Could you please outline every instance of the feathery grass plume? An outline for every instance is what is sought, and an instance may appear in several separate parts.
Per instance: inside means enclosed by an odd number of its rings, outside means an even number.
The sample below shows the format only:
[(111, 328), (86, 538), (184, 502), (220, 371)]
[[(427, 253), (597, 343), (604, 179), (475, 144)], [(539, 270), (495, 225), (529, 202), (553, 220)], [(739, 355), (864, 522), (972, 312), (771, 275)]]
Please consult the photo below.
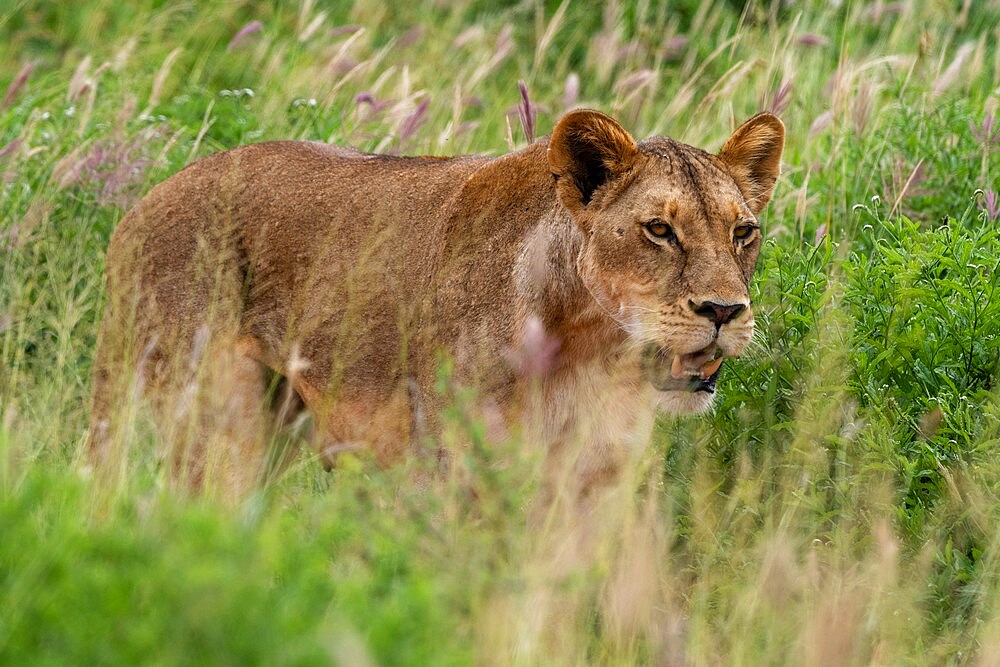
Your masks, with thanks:
[(452, 45), (456, 48), (462, 48), (466, 46), (480, 41), (485, 35), (485, 31), (483, 27), (477, 24), (464, 29), (452, 40)]
[(859, 137), (865, 136), (864, 135), (871, 117), (874, 105), (875, 85), (869, 79), (862, 79), (857, 86), (854, 98), (850, 103), (850, 117), (855, 134)]
[(868, 17), (872, 24), (879, 24), (885, 18), (900, 16), (908, 11), (908, 2), (885, 2), (878, 0), (866, 8)]
[(675, 61), (679, 60), (684, 56), (690, 42), (690, 39), (685, 35), (672, 35), (663, 40), (661, 51), (665, 60), (670, 61)]
[(526, 139), (529, 144), (533, 142), (535, 138), (535, 132), (537, 109), (532, 105), (526, 84), (523, 80), (519, 80), (517, 85), (520, 93), (521, 101), (517, 107), (517, 111), (521, 126), (525, 134)]
[(569, 110), (575, 107), (579, 98), (580, 88), (580, 78), (576, 72), (571, 72), (565, 79), (562, 101), (563, 110)]
[(994, 145), (1000, 146), (1000, 127), (994, 128), (995, 122), (995, 117), (993, 112), (986, 112), (980, 125), (976, 125), (973, 121), (969, 120), (969, 129), (974, 139), (985, 149), (991, 151), (994, 149)]
[(774, 90), (768, 95), (762, 96), (761, 100), (760, 109), (779, 116), (783, 114), (787, 109), (791, 102), (793, 86), (792, 81), (783, 81), (776, 90)]
[(300, 42), (307, 42), (315, 35), (322, 26), (326, 19), (327, 15), (325, 11), (317, 12), (317, 14), (308, 24), (301, 28), (298, 38)]
[(136, 37), (130, 37), (122, 47), (117, 50), (110, 63), (111, 70), (119, 74), (125, 69), (134, 52), (137, 42)]
[(620, 57), (622, 53), (622, 38), (623, 8), (619, 2), (608, 2), (603, 5), (601, 28), (591, 37), (587, 54), (587, 64), (593, 71), (593, 76), (599, 84), (606, 84), (610, 79), (612, 73), (620, 62)]
[(972, 42), (966, 42), (959, 47), (949, 65), (933, 82), (931, 93), (932, 98), (936, 98), (958, 81), (966, 62), (973, 53), (975, 46)]
[(77, 172), (77, 180), (87, 186), (95, 189), (97, 202), (102, 205), (116, 205), (124, 209), (134, 200), (137, 188), (144, 179), (144, 172), (153, 163), (147, 154), (145, 142), (125, 139), (113, 139), (95, 143), (87, 152)]
[(532, 378), (544, 377), (553, 370), (557, 354), (561, 346), (561, 342), (557, 337), (551, 336), (546, 332), (543, 324), (537, 316), (531, 316), (526, 321), (517, 347), (508, 351), (505, 356), (519, 375)]
[(36, 66), (34, 62), (26, 62), (21, 68), (17, 75), (13, 79), (9, 85), (4, 96), (2, 103), (0, 103), (0, 111), (9, 108), (24, 89)]
[(815, 232), (814, 241), (814, 245), (819, 245), (827, 235), (827, 224), (824, 222), (818, 226)]
[(347, 25), (337, 26), (329, 31), (330, 38), (343, 36), (352, 35), (363, 30), (362, 26), (351, 24), (345, 24)]
[(17, 138), (0, 148), (0, 158), (5, 158), (15, 153), (19, 149), (23, 142), (22, 138)]
[[(1000, 212), (995, 11), (988, 2), (908, 2), (902, 17), (866, 2), (745, 3), (569, 2), (469, 3), (333, 3), (308, 0), (267, 10), (263, 30), (227, 52), (234, 28), (252, 20), (247, 3), (203, 0), (192, 3), (84, 3), (73, 13), (48, 11), (59, 3), (32, 3), (29, 25), (8, 21), (0, 100), (23, 69), (22, 50), (38, 65), (0, 113), (0, 617), (0, 663), (175, 662), (196, 654), (205, 662), (542, 665), (829, 664), (1000, 664), (1000, 484), (998, 370)], [(637, 135), (662, 134), (709, 149), (787, 79), (795, 83), (783, 115), (789, 132), (778, 196), (762, 218), (761, 259), (750, 288), (757, 321), (750, 354), (724, 363), (713, 413), (684, 420), (658, 416), (651, 445), (629, 441), (630, 471), (586, 511), (532, 512), (551, 465), (528, 420), (512, 422), (474, 388), (450, 379), (439, 398), (406, 388), (421, 446), (403, 466), (385, 469), (359, 453), (324, 472), (292, 386), (276, 379), (272, 407), (302, 430), (286, 438), (304, 453), (232, 503), (177, 493), (162, 455), (174, 435), (192, 448), (224, 442), (188, 434), (194, 419), (239, 426), (229, 388), (180, 380), (211, 415), (181, 400), (170, 407), (186, 417), (155, 430), (153, 406), (137, 399), (138, 385), (154, 383), (154, 349), (137, 344), (111, 427), (119, 443), (111, 484), (82, 464), (89, 374), (105, 295), (102, 254), (122, 212), (107, 204), (106, 182), (130, 181), (119, 197), (152, 188), (153, 164), (173, 173), (197, 156), (257, 139), (316, 138), (398, 153), (402, 125), (425, 100), (450, 106), (427, 108), (406, 149), (450, 136), (436, 153), (501, 153), (508, 124), (517, 127), (514, 86), (528, 81), (531, 109), (589, 106), (609, 112), (631, 92), (614, 85), (641, 70), (655, 71), (660, 83), (642, 96), (638, 123), (618, 117)], [(515, 371), (552, 376), (553, 331), (530, 323), (509, 342)], [(360, 259), (341, 283), (314, 285), (317, 298), (363, 287), (385, 275), (365, 255), (378, 243), (357, 228)], [(595, 381), (585, 407), (564, 421), (604, 427), (622, 416)], [(348, 298), (346, 358), (356, 360), (371, 303), (364, 295)], [(161, 135), (145, 134), (141, 113), (121, 113), (123, 93), (153, 90)], [(312, 371), (290, 341), (283, 370), (302, 381)], [(392, 41), (417, 24), (426, 29), (418, 45), (399, 50)], [(950, 83), (944, 78), (964, 42), (975, 44)], [(251, 64), (236, 56), (266, 41), (275, 46)], [(257, 90), (259, 103), (219, 95), (219, 89)], [(452, 439), (434, 439), (436, 420), (455, 424)], [(549, 253), (524, 258), (544, 279)], [(122, 609), (142, 610), (123, 633)], [(105, 58), (117, 76), (97, 78)], [(184, 150), (165, 149), (177, 131)]]
[(893, 162), (888, 183), (883, 180), (883, 190), (887, 196), (891, 196), (895, 200), (890, 210), (890, 217), (898, 210), (906, 197), (918, 196), (927, 194), (927, 191), (919, 186), (927, 180), (926, 163), (922, 158), (911, 170), (902, 157), (899, 157)]
[(833, 120), (833, 111), (827, 110), (817, 116), (810, 125), (808, 132), (808, 135), (811, 137), (829, 128)]
[(429, 97), (424, 97), (412, 112), (402, 119), (397, 132), (397, 137), (400, 144), (404, 143), (414, 136), (427, 120), (427, 112), (429, 107), (430, 101)]
[(616, 105), (618, 109), (630, 111), (628, 118), (630, 123), (637, 122), (643, 106), (654, 96), (659, 82), (659, 78), (656, 72), (650, 69), (643, 69), (632, 73), (617, 81), (614, 86), (614, 91), (620, 99)]
[(1000, 215), (1000, 195), (995, 191), (991, 189), (983, 190), (981, 201), (979, 203), (979, 209), (985, 213), (989, 221), (996, 221)]
[[(67, 171), (60, 179), (60, 187), (75, 185), (93, 193), (97, 204), (104, 206), (111, 205), (126, 209), (133, 203), (145, 178), (146, 170), (154, 163), (153, 154), (155, 147), (163, 141), (163, 130), (157, 123), (147, 126), (131, 137), (119, 128), (112, 136), (99, 139), (84, 149), (81, 156), (71, 160)], [(127, 107), (124, 115), (129, 115)]]
[(824, 47), (829, 45), (830, 41), (828, 38), (823, 35), (814, 33), (805, 33), (800, 35), (796, 39), (796, 43), (803, 46), (812, 47)]
[(359, 108), (366, 104), (369, 110), (366, 118), (371, 118), (377, 115), (382, 111), (393, 104), (393, 100), (379, 100), (370, 92), (365, 91), (355, 95), (355, 103)]
[(513, 52), (515, 47), (514, 34), (514, 29), (512, 25), (506, 24), (500, 30), (492, 48), (487, 50), (488, 57), (480, 62), (464, 84), (466, 90), (473, 90)]
[(558, 7), (545, 27), (544, 31), (538, 40), (535, 48), (534, 57), (534, 62), (536, 67), (544, 61), (544, 56), (561, 27), (567, 10), (570, 4), (570, 0), (563, 0)]
[(396, 41), (396, 48), (404, 49), (420, 41), (426, 33), (426, 29), (422, 26), (416, 26), (403, 33)]
[(94, 79), (90, 76), (89, 71), (92, 60), (90, 55), (86, 55), (77, 66), (67, 88), (67, 101), (72, 102), (77, 100), (93, 88), (94, 84)]
[(0, 230), (0, 252), (6, 252), (15, 249), (21, 245), (21, 226), (16, 223), (4, 230)]
[(260, 34), (263, 30), (264, 26), (262, 22), (258, 20), (254, 20), (243, 26), (240, 30), (236, 32), (230, 40), (227, 46), (227, 51), (232, 51), (250, 42), (254, 36)]
[(143, 113), (151, 113), (153, 109), (159, 102), (165, 86), (166, 82), (175, 62), (182, 52), (181, 46), (170, 51), (164, 59), (154, 77), (148, 101)]

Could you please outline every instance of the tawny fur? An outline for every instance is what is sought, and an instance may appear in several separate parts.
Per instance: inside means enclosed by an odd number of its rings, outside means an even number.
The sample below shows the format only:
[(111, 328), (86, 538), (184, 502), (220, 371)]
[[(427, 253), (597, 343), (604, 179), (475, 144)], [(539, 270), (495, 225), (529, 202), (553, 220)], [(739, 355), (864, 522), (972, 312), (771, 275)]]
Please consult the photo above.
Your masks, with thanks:
[[(778, 171), (784, 130), (777, 118), (761, 113), (738, 129), (718, 157), (659, 136), (637, 144), (617, 122), (596, 111), (576, 111), (561, 119), (550, 138), (503, 157), (414, 158), (368, 155), (311, 142), (272, 142), (242, 147), (201, 159), (156, 187), (126, 215), (112, 237), (107, 256), (108, 301), (96, 364), (91, 441), (98, 458), (107, 456), (115, 412), (137, 377), (162, 421), (176, 423), (191, 408), (184, 400), (202, 380), (216, 380), (199, 419), (221, 437), (192, 434), (195, 461), (216, 441), (232, 440), (230, 467), (256, 469), (251, 452), (264, 437), (266, 369), (285, 377), (314, 416), (317, 446), (326, 453), (367, 446), (386, 464), (410, 451), (416, 434), (435, 431), (440, 400), (434, 386), (443, 355), (454, 359), (455, 383), (474, 386), (482, 400), (497, 406), (508, 421), (534, 424), (555, 453), (571, 439), (584, 443), (574, 461), (583, 476), (600, 476), (648, 438), (656, 405), (682, 413), (708, 409), (711, 394), (655, 390), (645, 378), (639, 356), (651, 343), (672, 354), (690, 353), (714, 342), (731, 357), (740, 353), (752, 334), (752, 310), (719, 328), (693, 311), (702, 302), (749, 305), (749, 284), (760, 244), (759, 230), (748, 240), (733, 240), (734, 225), (753, 220), (769, 199)], [(676, 231), (677, 244), (657, 243), (643, 227), (651, 219), (663, 219)], [(538, 323), (553, 346), (546, 352), (531, 350), (524, 331)], [(542, 374), (528, 374), (511, 359), (547, 353)]]

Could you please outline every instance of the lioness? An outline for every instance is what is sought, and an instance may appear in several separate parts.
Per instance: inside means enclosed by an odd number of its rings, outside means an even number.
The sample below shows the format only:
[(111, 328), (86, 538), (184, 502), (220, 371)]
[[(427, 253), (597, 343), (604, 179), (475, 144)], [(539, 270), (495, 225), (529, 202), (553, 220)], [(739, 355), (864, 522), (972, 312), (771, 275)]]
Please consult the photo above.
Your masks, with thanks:
[(241, 147), (201, 159), (157, 186), (123, 218), (106, 252), (109, 301), (103, 322), (96, 365), (90, 441), (97, 458), (109, 456), (116, 417), (133, 375), (175, 437), (186, 440), (196, 477), (207, 449), (222, 448), (231, 467), (257, 474), (260, 445), (271, 421), (265, 403), (270, 372), (283, 376), (313, 415), (316, 444), (326, 457), (347, 449), (369, 447), (383, 464), (398, 459), (423, 431), (434, 433), (442, 400), (434, 385), (443, 358), (452, 360), (454, 383), (475, 386), (481, 404), (516, 425), (532, 410), (536, 436), (556, 453), (572, 439), (583, 443), (572, 463), (584, 486), (612, 474), (628, 452), (648, 440), (656, 406), (676, 413), (697, 413), (710, 407), (723, 359), (741, 354), (754, 326), (748, 289), (762, 240), (756, 217), (768, 202), (779, 171), (785, 129), (777, 117), (762, 112), (743, 123), (716, 156), (661, 136), (637, 143), (617, 121), (595, 110), (577, 110), (562, 116), (550, 137), (505, 156), (437, 158), (363, 154), (314, 142), (271, 142)]

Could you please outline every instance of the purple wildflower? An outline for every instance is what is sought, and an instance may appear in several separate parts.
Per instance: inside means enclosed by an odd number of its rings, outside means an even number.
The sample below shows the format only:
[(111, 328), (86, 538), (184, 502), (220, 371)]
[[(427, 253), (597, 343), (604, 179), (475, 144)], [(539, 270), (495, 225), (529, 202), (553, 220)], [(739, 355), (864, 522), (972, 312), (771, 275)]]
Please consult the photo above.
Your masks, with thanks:
[(983, 193), (983, 200), (979, 206), (981, 210), (985, 212), (989, 221), (996, 221), (1000, 215), (1000, 197), (996, 191), (992, 190), (985, 190)]
[(21, 69), (9, 85), (3, 100), (0, 104), (0, 110), (7, 109), (14, 101), (23, 89), (35, 68), (34, 63), (24, 63)]
[(234, 35), (227, 46), (227, 50), (231, 51), (248, 41), (250, 37), (259, 33), (263, 30), (263, 22), (256, 20), (247, 24)]
[(518, 86), (521, 97), (521, 102), (518, 108), (518, 115), (528, 143), (533, 143), (535, 136), (535, 124), (537, 111), (533, 106), (530, 100), (527, 86), (523, 80), (518, 80)]

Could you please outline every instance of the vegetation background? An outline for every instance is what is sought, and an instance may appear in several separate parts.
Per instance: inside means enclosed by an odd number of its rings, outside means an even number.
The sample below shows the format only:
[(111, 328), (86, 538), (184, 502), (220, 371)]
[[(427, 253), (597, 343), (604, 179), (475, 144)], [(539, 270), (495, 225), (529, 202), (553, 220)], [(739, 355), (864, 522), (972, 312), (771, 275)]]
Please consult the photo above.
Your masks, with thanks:
[[(0, 664), (49, 664), (1000, 664), (1000, 119), (1000, 4), (996, 0), (587, 2), (462, 0), (252, 2), (248, 0), (3, 0), (0, 4), (0, 582)], [(95, 329), (103, 305), (103, 249), (123, 211), (154, 183), (209, 152), (263, 139), (303, 138), (399, 153), (503, 153), (549, 131), (561, 112), (579, 105), (617, 116), (638, 137), (661, 134), (716, 149), (740, 120), (764, 108), (780, 114), (789, 129), (783, 177), (763, 222), (767, 237), (753, 292), (760, 334), (753, 352), (724, 369), (715, 413), (686, 421), (662, 418), (635, 484), (622, 493), (590, 559), (551, 550), (526, 521), (536, 458), (528, 443), (484, 441), (482, 426), (464, 419), (460, 391), (448, 416), (472, 441), (453, 474), (428, 493), (413, 488), (406, 469), (381, 470), (360, 458), (329, 474), (307, 453), (258, 493), (238, 504), (172, 494), (155, 454), (155, 438), (139, 412), (120, 484), (96, 485), (81, 457)]]

